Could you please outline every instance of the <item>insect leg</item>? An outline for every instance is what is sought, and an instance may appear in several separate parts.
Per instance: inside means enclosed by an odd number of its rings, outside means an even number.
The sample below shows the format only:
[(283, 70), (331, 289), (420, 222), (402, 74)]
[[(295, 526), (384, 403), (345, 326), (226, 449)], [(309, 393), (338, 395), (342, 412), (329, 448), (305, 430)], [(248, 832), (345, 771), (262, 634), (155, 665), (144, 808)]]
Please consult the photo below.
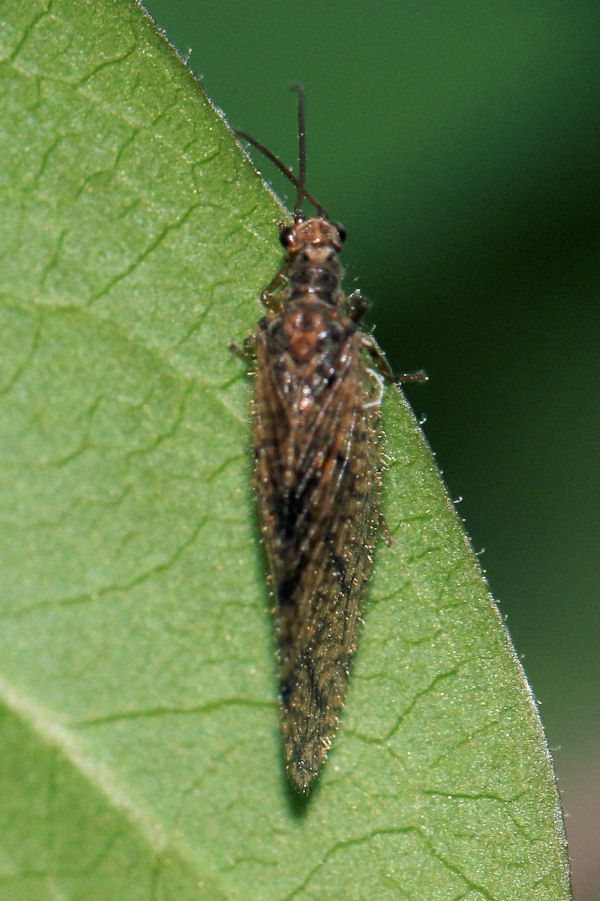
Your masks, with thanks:
[(255, 332), (250, 332), (245, 338), (241, 347), (234, 342), (230, 342), (229, 346), (229, 350), (237, 356), (248, 362), (254, 363), (256, 360), (256, 356), (257, 336)]
[(278, 314), (283, 309), (284, 301), (282, 294), (284, 288), (287, 284), (288, 280), (287, 271), (288, 266), (284, 265), (262, 292), (260, 299), (263, 305), (269, 310)]
[(423, 368), (414, 372), (408, 373), (401, 373), (393, 376), (393, 383), (396, 385), (411, 383), (423, 383), (428, 381), (429, 377)]
[(345, 300), (346, 315), (355, 322), (359, 322), (371, 306), (371, 302), (364, 297), (359, 290), (355, 290)]
[(409, 383), (424, 382), (428, 380), (428, 376), (423, 369), (413, 373), (402, 373), (395, 376), (385, 355), (372, 335), (362, 335), (362, 341), (363, 348), (369, 353), (378, 372), (388, 381), (398, 386), (399, 385)]

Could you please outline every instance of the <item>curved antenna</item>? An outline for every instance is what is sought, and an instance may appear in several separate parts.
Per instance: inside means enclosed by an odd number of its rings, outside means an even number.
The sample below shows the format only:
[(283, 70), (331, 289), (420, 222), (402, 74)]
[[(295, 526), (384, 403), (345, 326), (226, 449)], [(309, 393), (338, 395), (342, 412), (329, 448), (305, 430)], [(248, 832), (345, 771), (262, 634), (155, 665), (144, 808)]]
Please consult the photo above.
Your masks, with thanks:
[(271, 161), (297, 189), (297, 194), (294, 212), (294, 220), (298, 222), (303, 220), (302, 203), (305, 198), (316, 209), (318, 217), (329, 220), (329, 216), (324, 207), (315, 200), (305, 187), (306, 165), (306, 152), (304, 106), (304, 95), (302, 89), (298, 86), (293, 86), (292, 90), (297, 91), (299, 99), (298, 104), (299, 165), (299, 177), (295, 176), (291, 168), (286, 166), (277, 156), (264, 145), (247, 133), (241, 130), (233, 130), (236, 136), (252, 145)]

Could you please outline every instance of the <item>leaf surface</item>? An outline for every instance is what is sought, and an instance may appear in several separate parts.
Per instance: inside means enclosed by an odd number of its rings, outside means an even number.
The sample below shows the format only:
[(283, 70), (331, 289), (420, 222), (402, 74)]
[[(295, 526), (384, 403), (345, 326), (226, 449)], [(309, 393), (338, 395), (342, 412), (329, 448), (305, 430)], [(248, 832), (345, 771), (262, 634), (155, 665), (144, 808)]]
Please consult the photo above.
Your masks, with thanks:
[(385, 479), (385, 515), (395, 543), (380, 548), (345, 716), (320, 784), (306, 804), (289, 793), (282, 773), (268, 598), (250, 488), (249, 385), (242, 363), (227, 350), (261, 315), (257, 297), (280, 263), (275, 227), (282, 214), (188, 70), (139, 8), (127, 1), (91, 3), (30, 1), (11, 5), (1, 34), (2, 138), (0, 283), (3, 350), (0, 360), (2, 627), (0, 638), (2, 729), (0, 899), (144, 899), (425, 898), (565, 901), (569, 891), (561, 818), (543, 733), (519, 663), (412, 413), (389, 391), (384, 407), (389, 465)]

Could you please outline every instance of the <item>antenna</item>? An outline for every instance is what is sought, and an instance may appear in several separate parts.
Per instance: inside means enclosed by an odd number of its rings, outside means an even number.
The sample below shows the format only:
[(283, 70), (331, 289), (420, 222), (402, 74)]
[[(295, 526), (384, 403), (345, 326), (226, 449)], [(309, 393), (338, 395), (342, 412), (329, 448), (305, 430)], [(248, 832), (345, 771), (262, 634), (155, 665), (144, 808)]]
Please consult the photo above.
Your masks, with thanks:
[(298, 178), (294, 175), (292, 169), (288, 167), (271, 151), (264, 145), (250, 135), (240, 130), (234, 130), (235, 135), (253, 146), (271, 161), (297, 189), (297, 193), (294, 214), (294, 219), (297, 223), (305, 218), (302, 209), (302, 205), (304, 198), (315, 208), (319, 217), (329, 221), (329, 216), (327, 212), (312, 196), (306, 189), (305, 185), (306, 173), (306, 144), (304, 102), (304, 93), (300, 85), (295, 85), (290, 88), (298, 93), (298, 133), (299, 151)]
[(299, 85), (295, 85), (290, 88), (298, 94), (298, 110), (297, 114), (298, 120), (298, 177), (297, 194), (294, 217), (297, 222), (302, 218), (302, 203), (304, 198), (306, 175), (306, 137), (304, 107), (304, 93), (302, 89)]

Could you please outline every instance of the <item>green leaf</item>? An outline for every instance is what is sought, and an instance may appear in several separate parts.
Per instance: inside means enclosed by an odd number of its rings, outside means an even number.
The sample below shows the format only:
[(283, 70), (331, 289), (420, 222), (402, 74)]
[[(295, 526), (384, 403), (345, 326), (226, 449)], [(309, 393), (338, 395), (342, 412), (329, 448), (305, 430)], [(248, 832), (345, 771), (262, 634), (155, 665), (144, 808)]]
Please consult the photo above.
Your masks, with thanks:
[(306, 803), (291, 795), (282, 772), (269, 604), (250, 488), (249, 381), (227, 343), (242, 338), (261, 313), (257, 298), (279, 265), (276, 224), (282, 213), (185, 66), (133, 2), (30, 1), (11, 5), (1, 34), (2, 144), (0, 431), (3, 590), (0, 647), (2, 722), (0, 899), (197, 899), (364, 898), (564, 900), (570, 894), (562, 823), (543, 733), (520, 665), (412, 413), (389, 391), (384, 405), (388, 463), (384, 511), (395, 542), (378, 553), (364, 630), (341, 728), (320, 784)]

